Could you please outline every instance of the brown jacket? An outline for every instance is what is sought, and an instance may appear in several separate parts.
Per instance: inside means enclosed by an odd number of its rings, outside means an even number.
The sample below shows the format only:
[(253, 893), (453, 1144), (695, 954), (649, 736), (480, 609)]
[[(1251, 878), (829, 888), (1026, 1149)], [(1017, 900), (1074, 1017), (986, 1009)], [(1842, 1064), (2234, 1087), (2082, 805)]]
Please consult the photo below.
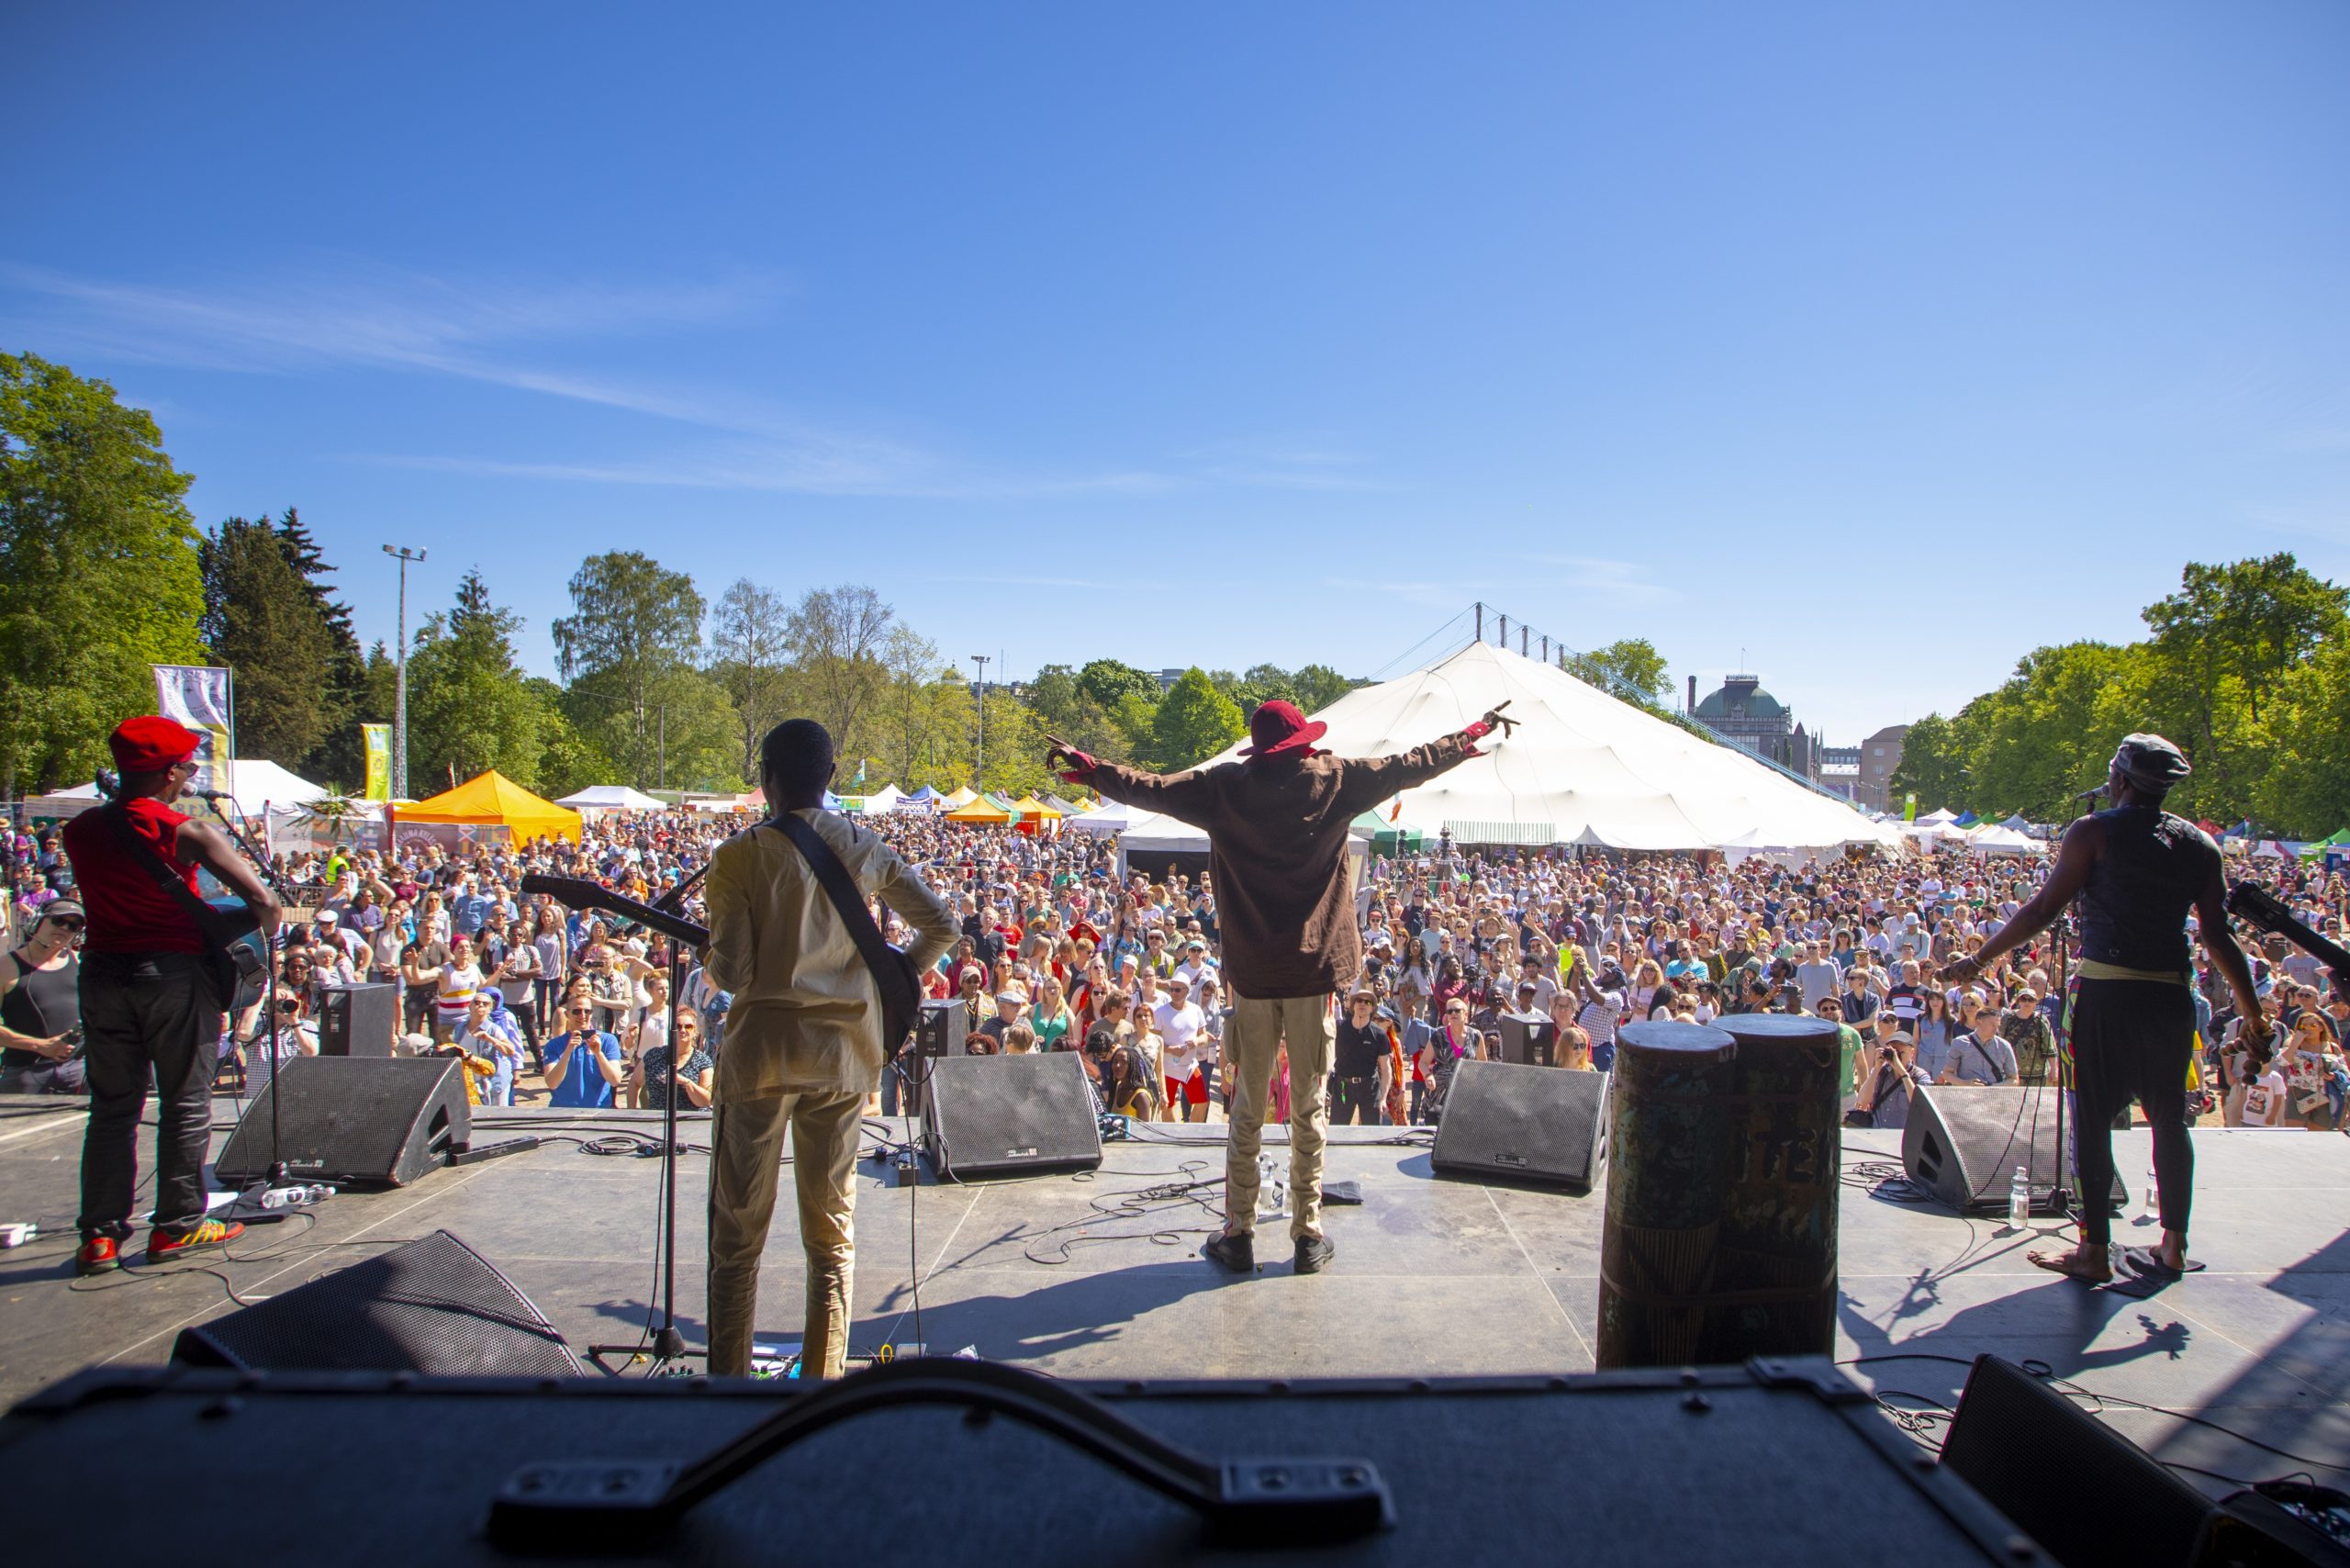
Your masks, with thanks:
[(1167, 777), (1102, 763), (1090, 781), (1105, 797), (1176, 818), (1208, 832), (1225, 972), (1235, 993), (1255, 1000), (1326, 994), (1354, 979), (1360, 967), (1360, 948), (1346, 856), (1348, 824), (1362, 812), (1449, 770), (1469, 756), (1473, 742), (1457, 734), (1387, 757), (1230, 762)]

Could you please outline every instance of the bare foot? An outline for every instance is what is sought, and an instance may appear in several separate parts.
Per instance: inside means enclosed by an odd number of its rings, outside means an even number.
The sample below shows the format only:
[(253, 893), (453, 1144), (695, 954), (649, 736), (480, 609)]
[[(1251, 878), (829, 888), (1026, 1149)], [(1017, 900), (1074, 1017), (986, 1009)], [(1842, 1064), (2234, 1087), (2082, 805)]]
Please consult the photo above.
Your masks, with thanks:
[(2109, 1263), (2101, 1251), (2093, 1256), (2084, 1248), (2063, 1252), (2036, 1250), (2026, 1253), (2028, 1260), (2037, 1266), (2081, 1282), (2096, 1284), (2110, 1282), (2112, 1276)]

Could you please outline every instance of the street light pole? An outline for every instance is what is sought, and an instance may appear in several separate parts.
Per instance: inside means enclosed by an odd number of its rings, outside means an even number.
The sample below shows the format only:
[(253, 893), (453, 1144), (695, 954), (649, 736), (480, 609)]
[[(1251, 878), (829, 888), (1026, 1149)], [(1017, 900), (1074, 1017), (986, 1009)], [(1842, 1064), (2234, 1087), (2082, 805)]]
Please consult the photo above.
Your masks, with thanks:
[(972, 655), (971, 660), (978, 668), (978, 678), (975, 688), (977, 699), (976, 706), (978, 716), (978, 738), (973, 789), (983, 790), (984, 740), (984, 697), (985, 693), (984, 666), (990, 659), (986, 655)]
[(383, 552), (398, 559), (397, 635), (396, 656), (396, 709), (391, 794), (397, 799), (408, 799), (406, 698), (405, 567), (409, 562), (423, 563), (427, 551), (386, 544), (382, 546)]

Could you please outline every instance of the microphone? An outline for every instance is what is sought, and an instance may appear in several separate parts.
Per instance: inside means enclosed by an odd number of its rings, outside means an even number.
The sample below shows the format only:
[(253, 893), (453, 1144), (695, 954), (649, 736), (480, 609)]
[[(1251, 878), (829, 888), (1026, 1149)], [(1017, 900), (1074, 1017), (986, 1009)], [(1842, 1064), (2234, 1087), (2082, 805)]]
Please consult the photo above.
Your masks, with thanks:
[(233, 797), (226, 791), (210, 789), (188, 790), (183, 792), (196, 798), (213, 802), (227, 801), (233, 801)]
[(2093, 801), (2105, 796), (2109, 791), (2109, 786), (2103, 782), (2092, 788), (2077, 794), (2072, 798), (2077, 801), (2085, 803)]

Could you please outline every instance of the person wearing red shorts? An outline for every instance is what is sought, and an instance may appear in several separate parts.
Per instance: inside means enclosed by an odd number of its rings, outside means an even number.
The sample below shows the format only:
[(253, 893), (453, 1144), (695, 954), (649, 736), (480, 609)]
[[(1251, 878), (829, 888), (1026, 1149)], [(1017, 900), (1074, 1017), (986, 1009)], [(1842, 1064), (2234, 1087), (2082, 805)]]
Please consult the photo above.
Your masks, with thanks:
[(1179, 973), (1163, 982), (1169, 997), (1154, 1009), (1155, 1023), (1162, 1041), (1161, 1068), (1167, 1092), (1163, 1119), (1204, 1122), (1206, 1114), (1207, 1094), (1202, 1048), (1206, 1042), (1204, 1015), (1190, 995), (1190, 980)]

